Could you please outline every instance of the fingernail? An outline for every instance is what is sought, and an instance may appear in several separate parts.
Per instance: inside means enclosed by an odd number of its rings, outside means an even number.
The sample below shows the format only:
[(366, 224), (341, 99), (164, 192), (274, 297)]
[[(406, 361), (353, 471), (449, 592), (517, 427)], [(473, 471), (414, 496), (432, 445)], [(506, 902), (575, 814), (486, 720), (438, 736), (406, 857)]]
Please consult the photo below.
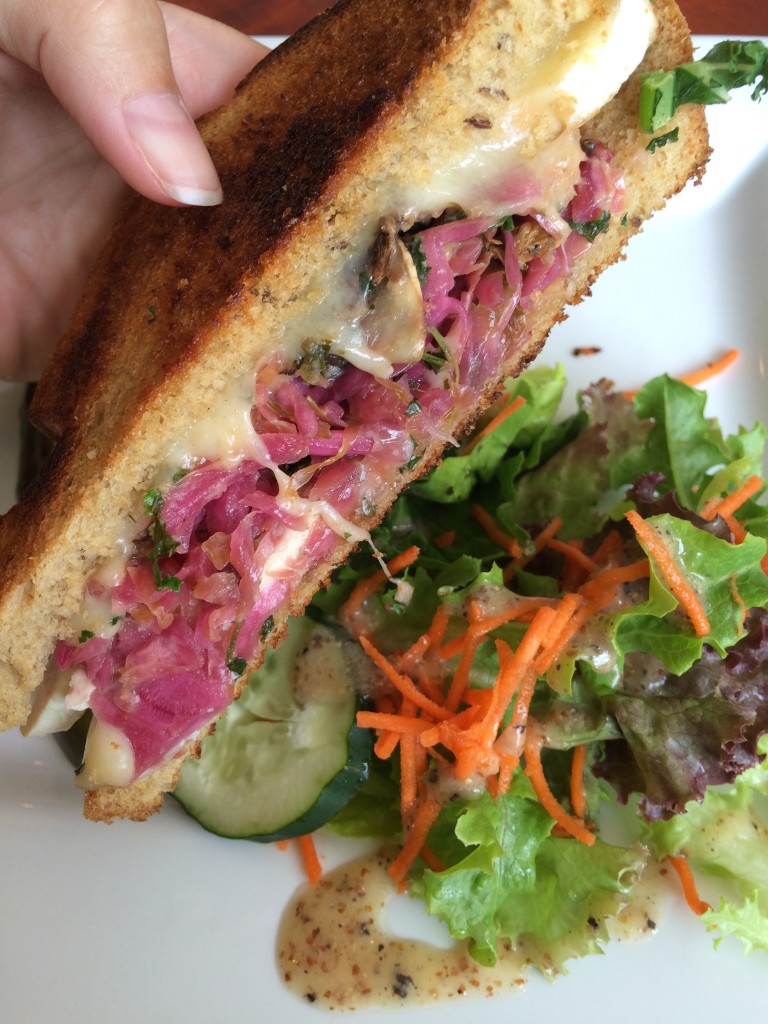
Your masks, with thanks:
[(168, 196), (184, 204), (198, 206), (211, 206), (222, 202), (221, 186), (210, 156), (191, 117), (178, 96), (169, 93), (139, 96), (127, 101), (123, 107), (126, 125), (148, 166)]

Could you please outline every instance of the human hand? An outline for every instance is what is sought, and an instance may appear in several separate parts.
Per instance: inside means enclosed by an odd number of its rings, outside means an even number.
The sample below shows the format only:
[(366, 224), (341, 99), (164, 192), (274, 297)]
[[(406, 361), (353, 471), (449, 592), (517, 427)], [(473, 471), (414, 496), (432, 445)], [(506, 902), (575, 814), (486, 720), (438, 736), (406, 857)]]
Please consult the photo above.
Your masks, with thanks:
[(157, 202), (173, 205), (212, 205), (222, 201), (218, 177), (192, 119), (228, 100), (236, 85), (267, 50), (243, 34), (172, 4), (147, 0), (0, 0), (0, 379), (35, 379), (72, 313), (86, 277), (113, 222), (128, 185)]

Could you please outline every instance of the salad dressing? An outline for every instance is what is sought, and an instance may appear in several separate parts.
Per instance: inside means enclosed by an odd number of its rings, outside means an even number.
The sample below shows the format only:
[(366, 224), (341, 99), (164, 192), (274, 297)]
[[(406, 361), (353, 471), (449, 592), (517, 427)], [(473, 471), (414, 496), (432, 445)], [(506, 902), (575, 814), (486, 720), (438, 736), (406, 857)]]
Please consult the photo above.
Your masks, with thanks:
[[(444, 949), (418, 939), (395, 937), (384, 925), (386, 906), (393, 893), (393, 882), (386, 872), (390, 860), (384, 851), (359, 857), (324, 874), (317, 886), (302, 885), (284, 912), (277, 940), (279, 974), (287, 987), (303, 1000), (328, 1009), (383, 1008), (394, 1004), (411, 1006), (476, 996), (489, 997), (521, 989), (526, 984), (529, 961), (523, 946), (514, 950), (509, 942), (500, 944), (497, 965), (485, 968), (472, 959), (464, 941)], [(667, 868), (654, 862), (648, 864), (634, 889), (631, 903), (606, 923), (612, 941), (635, 941), (653, 936), (660, 922), (669, 889)]]
[(300, 999), (328, 1009), (354, 1009), (399, 1005), (411, 1006), (477, 995), (489, 997), (525, 985), (526, 955), (508, 945), (500, 950), (499, 962), (492, 968), (483, 967), (471, 958), (463, 941), (445, 949), (417, 939), (394, 937), (383, 925), (386, 906), (393, 893), (393, 883), (386, 870), (390, 860), (384, 851), (358, 858), (324, 874), (317, 886), (302, 885), (285, 911), (277, 937), (278, 965), (281, 979)]

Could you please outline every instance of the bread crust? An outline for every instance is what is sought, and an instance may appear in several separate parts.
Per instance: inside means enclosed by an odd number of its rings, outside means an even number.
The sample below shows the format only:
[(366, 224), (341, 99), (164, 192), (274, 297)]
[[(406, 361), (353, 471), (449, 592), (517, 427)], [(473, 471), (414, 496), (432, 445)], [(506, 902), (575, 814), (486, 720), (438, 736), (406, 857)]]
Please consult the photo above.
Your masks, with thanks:
[[(594, 0), (570, 0), (536, 5), (516, 0), (391, 0), (382, 19), (378, 0), (343, 0), (275, 51), (244, 81), (232, 103), (202, 120), (201, 129), (221, 176), (226, 201), (217, 208), (173, 209), (132, 197), (109, 240), (73, 320), (39, 386), (32, 409), (33, 420), (58, 441), (51, 461), (0, 524), (0, 724), (6, 727), (24, 723), (34, 690), (58, 638), (69, 634), (89, 577), (141, 515), (141, 495), (153, 484), (175, 438), (235, 380), (245, 377), (282, 334), (285, 322), (311, 310), (318, 266), (333, 272), (361, 221), (392, 212), (375, 204), (387, 180), (421, 172), (424, 143), (449, 124), (462, 124), (484, 82), (514, 89), (513, 54), (524, 45), (526, 62), (599, 4)], [(532, 312), (512, 321), (517, 341), (479, 404), (450, 429), (465, 428), (493, 398), (506, 375), (519, 373), (537, 354), (568, 303), (580, 302), (601, 270), (621, 257), (626, 241), (663, 202), (702, 170), (709, 153), (704, 116), (699, 108), (683, 108), (676, 119), (682, 143), (646, 154), (647, 138), (637, 125), (638, 76), (634, 76), (584, 133), (610, 145), (627, 182), (627, 219), (600, 236), (569, 278), (556, 282)], [(122, 791), (107, 788), (86, 795), (87, 816), (144, 818), (159, 807), (163, 791), (173, 787), (180, 758)], [(661, 30), (644, 62), (643, 71), (676, 64), (692, 57), (687, 26), (672, 0), (656, 0)], [(298, 612), (350, 548), (341, 541), (331, 562), (310, 573), (286, 611)], [(390, 496), (440, 458), (442, 443), (437, 440), (417, 469), (400, 477)]]

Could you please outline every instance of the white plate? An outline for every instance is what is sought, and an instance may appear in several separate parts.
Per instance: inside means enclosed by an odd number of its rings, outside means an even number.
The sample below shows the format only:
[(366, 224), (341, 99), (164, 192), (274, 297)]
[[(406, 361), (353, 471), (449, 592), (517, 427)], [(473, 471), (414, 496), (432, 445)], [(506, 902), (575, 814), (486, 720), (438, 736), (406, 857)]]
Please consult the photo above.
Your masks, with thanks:
[[(274, 938), (280, 914), (301, 877), (292, 853), (219, 839), (200, 830), (171, 800), (161, 814), (143, 825), (117, 823), (109, 827), (84, 822), (67, 763), (52, 740), (23, 740), (16, 734), (0, 737), (0, 1018), (7, 1024), (54, 1021), (58, 1024), (246, 1024), (276, 1021), (315, 1024), (325, 1013), (298, 1000), (281, 986), (275, 963)], [(563, 361), (577, 384), (605, 375), (628, 388), (659, 372), (682, 373), (696, 368), (734, 345), (741, 349), (740, 362), (710, 384), (711, 408), (731, 428), (764, 415), (768, 311), (768, 102), (760, 106), (741, 96), (728, 107), (710, 111), (715, 155), (703, 187), (687, 190), (632, 243), (628, 262), (607, 270), (588, 301), (551, 338), (546, 357)], [(516, 1018), (581, 1024), (619, 1019), (624, 1023), (733, 1019), (764, 1004), (768, 962), (761, 953), (746, 960), (736, 944), (725, 943), (716, 953), (700, 925), (673, 895), (653, 940), (612, 943), (605, 956), (572, 963), (570, 974), (551, 985), (535, 977), (522, 992), (475, 1002), (357, 1014), (360, 1020), (452, 1024), (481, 1014), (484, 1024), (500, 1024)], [(19, 389), (7, 386), (0, 393), (0, 508), (11, 502)], [(599, 355), (575, 359), (570, 351), (581, 344), (601, 347)], [(329, 862), (345, 852), (320, 846)]]

